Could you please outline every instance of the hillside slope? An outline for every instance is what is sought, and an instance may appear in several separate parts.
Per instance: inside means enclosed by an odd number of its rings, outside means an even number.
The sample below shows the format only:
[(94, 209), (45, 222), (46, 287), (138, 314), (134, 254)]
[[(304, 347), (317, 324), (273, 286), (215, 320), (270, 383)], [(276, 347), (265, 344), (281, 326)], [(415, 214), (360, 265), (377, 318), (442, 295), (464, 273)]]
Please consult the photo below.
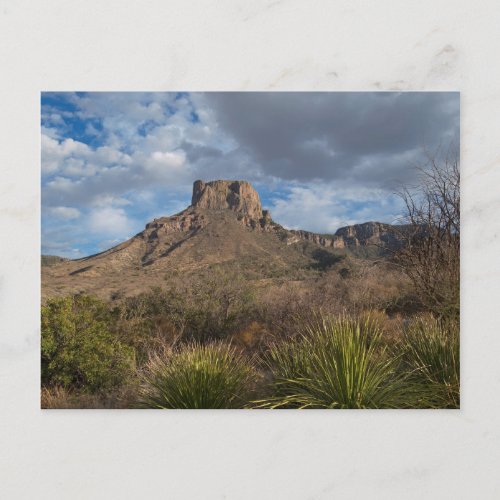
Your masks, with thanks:
[(272, 220), (269, 212), (262, 209), (257, 192), (246, 181), (217, 181), (206, 183), (197, 180), (193, 187), (193, 201), (188, 208), (176, 215), (157, 219), (147, 224), (144, 230), (128, 240), (99, 254), (72, 261), (63, 261), (42, 268), (42, 298), (80, 292), (92, 293), (108, 299), (118, 294), (133, 295), (167, 283), (170, 277), (181, 273), (186, 276), (208, 267), (216, 265), (229, 269), (236, 269), (250, 279), (261, 281), (281, 278), (300, 279), (323, 270), (339, 262), (342, 257), (362, 247), (373, 247), (378, 253), (382, 246), (395, 247), (400, 241), (389, 225), (372, 222), (340, 229), (335, 235), (328, 236), (302, 231), (287, 230)]

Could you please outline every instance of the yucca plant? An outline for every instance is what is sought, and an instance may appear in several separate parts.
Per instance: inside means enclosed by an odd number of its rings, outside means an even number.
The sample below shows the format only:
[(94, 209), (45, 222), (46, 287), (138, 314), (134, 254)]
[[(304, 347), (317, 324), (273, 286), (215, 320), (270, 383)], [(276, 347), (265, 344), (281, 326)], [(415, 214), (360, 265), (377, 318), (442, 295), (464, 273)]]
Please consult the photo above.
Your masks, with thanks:
[(377, 323), (368, 318), (357, 320), (345, 316), (339, 317), (321, 316), (314, 321), (304, 326), (304, 334), (293, 340), (272, 346), (265, 357), (265, 361), (274, 378), (273, 389), (274, 395), (264, 400), (256, 402), (256, 406), (271, 408), (386, 408), (411, 407), (414, 400), (411, 389), (406, 382), (406, 376), (397, 373), (398, 360), (390, 356), (387, 350), (381, 343), (381, 331)]
[(407, 368), (411, 373), (414, 380), (420, 382), (427, 392), (427, 406), (439, 408), (458, 408), (460, 403), (460, 347), (458, 322), (444, 322), (431, 318), (422, 318), (412, 321), (404, 331), (403, 342), (403, 360)]
[(140, 406), (148, 408), (167, 409), (210, 409), (239, 408), (244, 407), (248, 400), (253, 372), (251, 364), (247, 361), (231, 347), (221, 342), (216, 342), (204, 345), (194, 343), (183, 347), (169, 356), (154, 356), (150, 361), (143, 379), (143, 385), (140, 398)]

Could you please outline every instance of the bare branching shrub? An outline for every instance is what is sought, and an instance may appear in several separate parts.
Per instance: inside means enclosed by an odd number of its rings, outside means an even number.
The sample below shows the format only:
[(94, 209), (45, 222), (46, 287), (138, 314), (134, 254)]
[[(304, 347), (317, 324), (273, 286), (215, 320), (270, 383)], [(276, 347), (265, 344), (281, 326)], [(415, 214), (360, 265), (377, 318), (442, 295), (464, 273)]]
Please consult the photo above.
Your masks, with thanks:
[(408, 278), (397, 268), (384, 262), (379, 262), (375, 263), (368, 261), (359, 264), (355, 270), (343, 281), (347, 289), (345, 304), (345, 308), (352, 313), (359, 313), (367, 309), (372, 310), (378, 309), (383, 310), (389, 309), (403, 297), (409, 295), (411, 288)]
[(400, 265), (412, 282), (421, 299), (430, 310), (439, 316), (458, 317), (460, 306), (459, 296), (460, 282), (460, 166), (458, 153), (449, 153), (443, 160), (429, 154), (429, 164), (420, 169), (420, 185), (416, 190), (404, 189), (400, 194), (406, 206), (406, 214), (403, 221), (407, 223), (405, 230), (401, 232), (406, 244), (395, 256), (395, 262)]

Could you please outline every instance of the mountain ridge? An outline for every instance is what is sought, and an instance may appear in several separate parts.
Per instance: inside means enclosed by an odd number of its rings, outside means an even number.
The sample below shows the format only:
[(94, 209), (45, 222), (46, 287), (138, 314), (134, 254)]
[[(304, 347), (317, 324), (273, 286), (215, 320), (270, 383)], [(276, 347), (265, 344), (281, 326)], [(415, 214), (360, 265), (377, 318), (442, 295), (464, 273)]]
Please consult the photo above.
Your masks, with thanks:
[[(241, 223), (253, 229), (279, 233), (288, 245), (300, 241), (309, 241), (324, 247), (329, 247), (338, 249), (371, 245), (385, 246), (391, 250), (399, 246), (400, 241), (393, 225), (374, 221), (340, 227), (334, 234), (322, 234), (300, 229), (288, 229), (273, 220), (269, 210), (263, 209), (257, 192), (248, 181), (240, 180), (218, 180), (207, 182), (196, 180), (193, 185), (192, 203), (187, 208), (174, 215), (157, 218), (145, 225), (145, 229), (138, 233), (134, 237), (140, 236), (145, 231), (154, 230), (150, 238), (154, 239), (161, 229), (166, 232), (174, 231), (187, 232), (200, 229), (207, 221), (207, 217), (197, 209), (213, 211), (230, 210), (236, 213)], [(93, 255), (76, 260), (82, 260), (95, 256)], [(112, 248), (95, 255), (99, 255), (117, 247)]]
[(172, 273), (196, 273), (201, 269), (215, 265), (236, 265), (257, 279), (281, 275), (293, 274), (296, 270), (318, 268), (319, 261), (335, 262), (328, 255), (340, 251), (371, 246), (390, 249), (396, 248), (400, 244), (396, 233), (391, 225), (376, 222), (369, 222), (341, 228), (333, 235), (326, 236), (303, 230), (289, 230), (273, 221), (269, 210), (263, 210), (258, 193), (248, 181), (235, 181), (221, 180), (206, 182), (200, 180), (193, 183), (193, 193), (191, 205), (175, 215), (157, 218), (147, 224), (143, 230), (128, 240), (100, 253), (71, 261), (63, 261), (42, 269), (42, 293), (44, 297), (71, 292), (89, 292), (102, 294), (125, 287), (130, 294), (164, 283)]

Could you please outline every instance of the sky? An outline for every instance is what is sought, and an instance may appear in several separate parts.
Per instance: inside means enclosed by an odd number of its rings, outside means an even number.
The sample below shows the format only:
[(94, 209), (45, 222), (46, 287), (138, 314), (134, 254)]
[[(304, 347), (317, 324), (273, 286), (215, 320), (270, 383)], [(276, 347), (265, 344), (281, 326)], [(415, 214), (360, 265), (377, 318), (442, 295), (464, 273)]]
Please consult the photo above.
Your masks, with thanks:
[(42, 253), (78, 258), (102, 251), (138, 233), (154, 218), (179, 212), (190, 204), (193, 180), (248, 180), (258, 190), (264, 208), (269, 209), (274, 220), (288, 228), (330, 233), (345, 225), (369, 221), (396, 222), (403, 212), (401, 201), (395, 193), (403, 186), (412, 186), (418, 183), (416, 166), (425, 164), (425, 151), (443, 150), (459, 141), (459, 92), (220, 92), (198, 93), (170, 92), (44, 92), (41, 96), (41, 149)]

